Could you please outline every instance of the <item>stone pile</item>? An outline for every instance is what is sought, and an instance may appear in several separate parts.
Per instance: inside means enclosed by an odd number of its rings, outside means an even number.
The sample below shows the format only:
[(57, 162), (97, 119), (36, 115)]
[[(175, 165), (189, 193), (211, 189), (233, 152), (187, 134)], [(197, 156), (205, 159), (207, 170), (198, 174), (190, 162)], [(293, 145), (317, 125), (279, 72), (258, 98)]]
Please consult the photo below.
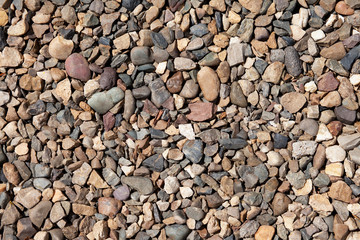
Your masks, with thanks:
[(144, 240), (251, 239), (260, 240), (281, 239), (360, 240), (360, 118), (359, 107), (360, 91), (360, 0), (209, 0), (13, 0), (0, 0), (0, 195), (1, 239), (53, 239), (129, 239)]

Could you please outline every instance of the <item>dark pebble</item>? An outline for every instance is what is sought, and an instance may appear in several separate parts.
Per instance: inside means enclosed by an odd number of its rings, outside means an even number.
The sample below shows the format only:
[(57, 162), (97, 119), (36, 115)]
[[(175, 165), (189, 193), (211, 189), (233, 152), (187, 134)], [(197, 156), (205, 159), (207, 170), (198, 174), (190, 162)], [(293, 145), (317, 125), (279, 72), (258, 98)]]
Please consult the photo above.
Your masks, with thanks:
[(294, 76), (295, 77), (299, 76), (302, 72), (302, 66), (301, 61), (299, 57), (299, 55), (295, 48), (292, 46), (288, 46), (290, 47), (285, 48), (285, 62), (286, 68), (290, 75)]

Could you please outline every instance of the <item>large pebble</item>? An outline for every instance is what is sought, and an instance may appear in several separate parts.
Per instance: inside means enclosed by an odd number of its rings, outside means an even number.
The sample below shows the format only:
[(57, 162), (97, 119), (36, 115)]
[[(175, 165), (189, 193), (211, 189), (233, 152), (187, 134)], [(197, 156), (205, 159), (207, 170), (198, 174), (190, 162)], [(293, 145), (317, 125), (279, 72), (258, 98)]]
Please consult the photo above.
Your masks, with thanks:
[(291, 92), (283, 95), (280, 100), (281, 105), (288, 111), (291, 113), (295, 113), (299, 111), (304, 105), (306, 103), (306, 99), (304, 95), (300, 93), (295, 92)]
[(91, 74), (87, 60), (80, 54), (78, 53), (73, 53), (75, 54), (71, 54), (66, 60), (65, 63), (65, 67), (66, 71), (69, 76), (83, 81), (87, 81), (91, 78)]
[(66, 60), (66, 59), (71, 53), (74, 47), (74, 44), (72, 40), (68, 40), (64, 38), (61, 36), (57, 36), (50, 42), (49, 47), (49, 52), (52, 57), (61, 60)]
[(204, 95), (204, 98), (209, 101), (213, 101), (216, 100), (219, 94), (220, 88), (220, 82), (218, 77), (216, 73), (212, 68), (208, 67), (204, 67), (198, 72), (197, 76), (197, 80)]
[(144, 47), (135, 47), (131, 49), (130, 56), (131, 60), (134, 65), (141, 65), (154, 62), (153, 61), (153, 57), (151, 51), (149, 47)]

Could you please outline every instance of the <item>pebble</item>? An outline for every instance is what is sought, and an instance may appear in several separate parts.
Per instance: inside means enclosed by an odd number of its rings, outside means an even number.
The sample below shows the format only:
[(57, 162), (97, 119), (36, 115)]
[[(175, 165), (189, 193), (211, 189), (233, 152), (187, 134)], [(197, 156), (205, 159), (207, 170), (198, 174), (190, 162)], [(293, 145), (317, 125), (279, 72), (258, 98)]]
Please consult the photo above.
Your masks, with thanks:
[(302, 72), (302, 66), (301, 61), (299, 57), (299, 55), (295, 48), (292, 46), (290, 46), (285, 48), (285, 64), (286, 68), (290, 75), (294, 76), (295, 77), (299, 76)]
[(295, 113), (299, 111), (304, 105), (306, 103), (306, 99), (303, 94), (295, 92), (291, 92), (283, 95), (280, 100), (281, 105), (284, 106), (285, 109), (291, 113)]
[(231, 86), (230, 97), (231, 103), (238, 105), (240, 107), (245, 107), (247, 106), (247, 102), (246, 97), (245, 97), (241, 87), (239, 83), (237, 82), (233, 82)]
[(107, 67), (105, 68), (104, 68), (99, 80), (100, 87), (105, 90), (109, 90), (110, 89), (116, 85), (116, 82), (118, 78), (116, 71), (112, 68), (111, 67)]
[(0, 67), (16, 67), (20, 65), (23, 61), (23, 55), (15, 48), (5, 47), (1, 53), (0, 56)]
[(69, 57), (73, 50), (74, 46), (74, 44), (72, 40), (68, 40), (64, 38), (61, 36), (57, 36), (50, 42), (49, 47), (49, 54), (54, 58), (61, 60), (65, 60)]
[(75, 53), (73, 54), (72, 54), (68, 57), (67, 58), (65, 62), (65, 67), (67, 74), (71, 77), (81, 80), (85, 82), (89, 80), (91, 76), (89, 66), (86, 60), (81, 54)]
[(214, 101), (218, 97), (220, 89), (220, 82), (218, 77), (215, 71), (209, 67), (202, 67), (200, 71), (197, 74), (197, 80), (206, 100), (209, 101)]
[(216, 109), (214, 104), (207, 102), (199, 102), (189, 104), (190, 113), (186, 115), (187, 119), (191, 120), (192, 121), (199, 121), (199, 122), (208, 120), (212, 118), (213, 118)]
[(130, 189), (125, 185), (118, 187), (113, 193), (113, 194), (115, 198), (116, 199), (122, 201), (124, 201), (128, 199), (130, 195)]
[(135, 189), (137, 191), (141, 194), (147, 195), (152, 193), (154, 191), (154, 187), (150, 179), (149, 179), (145, 177), (134, 176), (130, 176), (128, 177), (124, 177), (121, 179), (122, 183), (127, 185), (131, 188)]
[(153, 57), (150, 48), (148, 47), (143, 46), (143, 47), (133, 47), (130, 53), (130, 58), (133, 64), (136, 65), (141, 65), (154, 62), (153, 61)]

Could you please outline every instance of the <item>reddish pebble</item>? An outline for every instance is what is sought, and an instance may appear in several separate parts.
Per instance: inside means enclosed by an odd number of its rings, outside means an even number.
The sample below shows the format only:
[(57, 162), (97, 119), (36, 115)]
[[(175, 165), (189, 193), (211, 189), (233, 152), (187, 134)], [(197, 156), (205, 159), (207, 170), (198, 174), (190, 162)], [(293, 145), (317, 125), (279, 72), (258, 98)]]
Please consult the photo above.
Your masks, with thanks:
[(90, 69), (87, 61), (81, 54), (77, 53), (73, 53), (66, 59), (65, 64), (65, 68), (67, 73), (70, 77), (78, 79), (86, 82), (90, 79), (91, 75)]
[(102, 197), (98, 199), (98, 211), (99, 213), (110, 217), (111, 218), (113, 218), (118, 212), (122, 205), (120, 201), (114, 198), (106, 197)]
[(181, 91), (183, 82), (183, 77), (181, 72), (176, 72), (172, 77), (167, 80), (166, 85), (167, 89), (172, 93), (179, 93)]
[(13, 184), (14, 185), (18, 185), (20, 182), (20, 176), (18, 171), (16, 167), (12, 164), (7, 162), (3, 164), (3, 172), (5, 176), (9, 183)]
[(339, 85), (339, 81), (335, 78), (333, 73), (331, 72), (327, 72), (329, 73), (323, 74), (323, 75), (319, 77), (318, 84), (318, 90), (321, 91), (327, 92), (336, 90), (337, 89)]
[(354, 14), (354, 9), (353, 9), (343, 1), (341, 1), (337, 3), (335, 7), (335, 11), (340, 14), (343, 15), (350, 15)]
[(214, 116), (215, 112), (215, 105), (209, 102), (197, 102), (195, 103), (189, 104), (189, 106), (191, 113), (186, 116), (189, 120), (196, 121), (205, 121), (212, 118)]
[(105, 131), (108, 131), (114, 127), (116, 119), (115, 121), (115, 119), (114, 115), (110, 112), (109, 112), (104, 115), (103, 116), (103, 120)]
[(341, 132), (343, 124), (339, 121), (334, 121), (330, 122), (327, 126), (327, 127), (332, 135), (334, 136), (338, 136)]

